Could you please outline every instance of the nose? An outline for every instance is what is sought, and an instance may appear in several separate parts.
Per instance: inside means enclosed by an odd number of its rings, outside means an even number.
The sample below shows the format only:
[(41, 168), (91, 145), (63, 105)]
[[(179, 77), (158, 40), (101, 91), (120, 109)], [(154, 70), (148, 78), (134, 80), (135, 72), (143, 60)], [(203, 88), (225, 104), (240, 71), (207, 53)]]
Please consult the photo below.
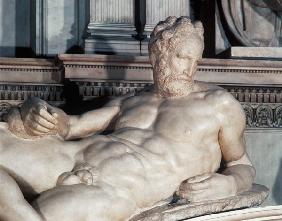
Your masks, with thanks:
[(185, 71), (186, 73), (184, 74), (186, 74), (190, 77), (195, 73), (197, 65), (195, 64), (197, 64), (197, 60), (195, 59), (190, 59), (187, 65), (187, 67)]

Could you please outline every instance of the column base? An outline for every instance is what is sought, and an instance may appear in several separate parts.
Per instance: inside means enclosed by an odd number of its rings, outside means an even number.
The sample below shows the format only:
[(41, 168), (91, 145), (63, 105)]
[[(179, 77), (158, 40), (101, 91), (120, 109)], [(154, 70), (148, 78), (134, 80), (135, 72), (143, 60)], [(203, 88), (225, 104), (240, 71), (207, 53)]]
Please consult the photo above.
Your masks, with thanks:
[(122, 37), (124, 38), (118, 37), (96, 37), (94, 38), (89, 38), (85, 39), (85, 53), (88, 54), (111, 54), (126, 55), (130, 54), (131, 55), (136, 55), (136, 56), (141, 54), (140, 46), (140, 42), (132, 38), (128, 37)]
[(136, 34), (135, 27), (131, 24), (120, 24), (118, 23), (106, 24), (90, 23), (88, 26), (89, 37), (85, 39), (85, 54), (91, 54), (95, 53), (100, 54), (117, 54), (121, 55), (125, 54), (136, 55), (140, 55), (141, 52), (140, 47), (140, 42), (132, 37)]

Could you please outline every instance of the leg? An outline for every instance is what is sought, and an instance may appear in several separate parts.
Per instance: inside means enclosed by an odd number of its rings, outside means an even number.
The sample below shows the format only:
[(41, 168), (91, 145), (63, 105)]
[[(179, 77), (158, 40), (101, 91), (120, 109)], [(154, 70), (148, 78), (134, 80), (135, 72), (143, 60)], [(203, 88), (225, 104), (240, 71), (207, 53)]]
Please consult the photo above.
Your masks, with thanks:
[(39, 215), (24, 198), (24, 197), (19, 187), (15, 181), (5, 170), (1, 169), (0, 170), (0, 181), (1, 179), (0, 186), (0, 220), (3, 221), (42, 221), (42, 219)]
[(91, 221), (95, 220), (100, 221), (117, 221), (126, 220), (136, 209), (136, 203), (127, 197), (127, 194), (117, 190), (110, 185), (100, 183), (102, 184), (94, 186), (82, 184), (70, 185), (64, 185), (58, 186), (41, 194), (41, 195), (33, 204), (35, 209), (39, 211), (46, 221), (76, 221), (80, 220), (87, 221)]

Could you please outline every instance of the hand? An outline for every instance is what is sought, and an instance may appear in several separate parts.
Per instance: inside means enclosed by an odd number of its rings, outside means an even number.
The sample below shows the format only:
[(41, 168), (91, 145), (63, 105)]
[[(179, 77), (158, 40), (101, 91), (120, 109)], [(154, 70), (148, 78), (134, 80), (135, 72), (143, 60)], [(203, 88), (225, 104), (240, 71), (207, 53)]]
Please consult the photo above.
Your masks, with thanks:
[(68, 124), (68, 117), (63, 111), (48, 104), (48, 103), (37, 98), (31, 98), (22, 105), (21, 109), (21, 113), (23, 124), (27, 133), (32, 136), (41, 136), (49, 134), (55, 134), (57, 133), (63, 137), (67, 135), (69, 127)]
[(179, 189), (176, 194), (185, 199), (191, 202), (197, 202), (209, 200), (215, 200), (235, 196), (237, 192), (237, 188), (235, 179), (232, 176), (228, 176), (216, 173), (212, 173), (210, 174), (206, 174), (193, 177), (185, 181), (180, 185)]

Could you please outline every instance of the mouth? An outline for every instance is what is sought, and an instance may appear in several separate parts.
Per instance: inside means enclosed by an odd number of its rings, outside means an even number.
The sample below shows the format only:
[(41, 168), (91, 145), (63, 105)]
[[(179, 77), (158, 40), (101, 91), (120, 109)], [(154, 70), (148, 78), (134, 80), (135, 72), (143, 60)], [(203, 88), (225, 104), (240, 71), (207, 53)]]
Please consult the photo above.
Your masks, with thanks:
[(188, 81), (192, 79), (188, 76), (186, 75), (185, 75), (179, 75), (175, 77), (174, 80), (181, 80)]
[(162, 84), (164, 84), (164, 85), (172, 83), (178, 81), (188, 82), (192, 81), (192, 78), (186, 75), (181, 74), (181, 75), (174, 76), (170, 76), (165, 78), (159, 79)]

